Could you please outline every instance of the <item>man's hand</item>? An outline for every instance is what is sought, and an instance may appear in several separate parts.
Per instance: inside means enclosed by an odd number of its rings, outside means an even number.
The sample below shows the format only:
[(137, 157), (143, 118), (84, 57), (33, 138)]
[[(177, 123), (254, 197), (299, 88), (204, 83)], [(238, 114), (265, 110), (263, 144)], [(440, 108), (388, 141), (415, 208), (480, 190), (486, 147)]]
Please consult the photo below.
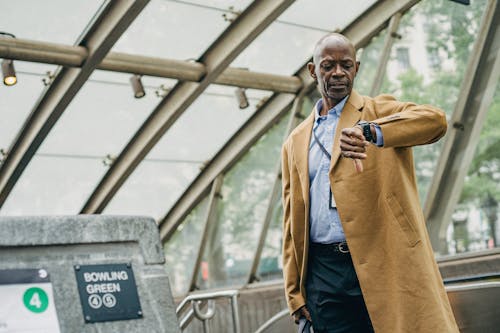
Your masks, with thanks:
[(358, 173), (363, 171), (363, 166), (361, 160), (366, 158), (366, 147), (369, 143), (365, 138), (360, 127), (356, 125), (355, 127), (342, 129), (340, 139), (340, 144), (341, 152), (342, 156), (353, 159), (355, 167)]
[(305, 317), (308, 321), (312, 322), (312, 320), (310, 314), (305, 305), (303, 306), (293, 313), (294, 320), (296, 324), (298, 324), (301, 317)]
[(366, 159), (366, 147), (369, 143), (365, 138), (360, 127), (356, 125), (355, 127), (342, 129), (340, 139), (340, 143), (341, 153), (344, 157), (356, 159)]

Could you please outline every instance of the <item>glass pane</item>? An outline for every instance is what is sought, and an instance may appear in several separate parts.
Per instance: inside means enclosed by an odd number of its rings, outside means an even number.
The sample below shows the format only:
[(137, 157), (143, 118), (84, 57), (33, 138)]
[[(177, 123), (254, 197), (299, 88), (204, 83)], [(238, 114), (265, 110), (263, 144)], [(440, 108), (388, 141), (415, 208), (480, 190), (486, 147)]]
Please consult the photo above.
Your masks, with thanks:
[(55, 69), (55, 66), (40, 65), (19, 61), (14, 61), (14, 65), (16, 72), (17, 80), (17, 84), (13, 86), (6, 86), (0, 83), (0, 113), (2, 121), (0, 123), (0, 149), (7, 151), (12, 143), (17, 133), (21, 130), (22, 126), (30, 113), (37, 99), (45, 87), (42, 80), (47, 69)]
[(0, 22), (2, 22), (2, 27), (0, 30), (14, 34), (17, 38), (73, 45), (85, 29), (93, 17), (98, 11), (105, 1), (101, 0), (53, 0), (49, 1), (29, 0), (16, 1), (6, 0), (0, 0)]
[(78, 213), (84, 201), (95, 185), (95, 181), (105, 169), (100, 159), (95, 159), (90, 157), (57, 155), (53, 154), (36, 154), (32, 160), (1, 209), (0, 215), (70, 215)]
[(448, 232), (448, 251), (452, 254), (456, 253), (494, 248), (500, 246), (499, 204), (500, 200), (500, 130), (500, 84), (497, 83), (497, 89), (482, 129), (474, 158), (469, 168), (459, 202), (456, 206)]
[[(391, 93), (403, 101), (410, 101), (420, 104), (431, 104), (442, 108), (449, 117), (453, 111), (460, 92), (460, 86), (462, 82), (472, 46), (477, 35), (481, 17), (484, 10), (486, 1), (482, 0), (471, 2), (471, 6), (466, 6), (445, 0), (424, 0), (415, 6), (402, 18), (398, 32), (403, 37), (396, 41), (392, 49), (392, 54), (387, 69), (385, 84), (381, 91)], [(437, 143), (414, 148), (415, 161), (420, 199), (423, 205), (437, 163), (443, 140)]]
[(207, 6), (201, 6), (182, 1), (152, 0), (122, 36), (112, 50), (113, 51), (165, 58), (184, 59), (198, 59), (203, 53), (229, 25), (230, 21), (224, 18), (220, 10), (211, 8)]
[(268, 204), (270, 192), (275, 175), (274, 171), (278, 163), (285, 130), (289, 118), (285, 116), (264, 135), (259, 140), (225, 176), (217, 209), (218, 218), (213, 228), (204, 252), (202, 267), (208, 270), (208, 274), (199, 283), (199, 287), (204, 288), (243, 284), (249, 273), (250, 266), (254, 256), (263, 220)]
[(170, 160), (155, 159), (157, 160), (147, 159), (143, 161), (113, 198), (104, 211), (105, 214), (119, 214), (142, 215), (150, 216), (158, 220), (163, 217), (200, 171), (202, 164), (194, 162), (193, 163), (177, 162)]
[(311, 2), (310, 0), (297, 0), (287, 11), (280, 16), (279, 21), (299, 25), (306, 26), (320, 30), (324, 30), (324, 33), (342, 29), (345, 27), (363, 12), (376, 2), (376, 0), (353, 1), (351, 0), (323, 0)]
[[(149, 154), (147, 158), (161, 158), (203, 161), (209, 160), (238, 130), (254, 113), (262, 100), (272, 93), (250, 89), (246, 90), (249, 106), (245, 109), (239, 109), (235, 93), (236, 88), (217, 85), (211, 85), (181, 116), (167, 132)], [(204, 144), (199, 144), (201, 139)]]
[[(32, 201), (43, 200), (40, 213), (56, 214), (60, 193), (71, 193), (79, 191), (72, 199), (80, 199), (65, 206), (65, 213), (70, 214), (78, 213), (96, 185), (107, 171), (107, 167), (120, 152), (159, 101), (150, 87), (146, 86), (146, 96), (141, 99), (135, 99), (128, 79), (130, 75), (116, 73), (106, 80), (106, 72), (97, 71), (85, 84), (69, 105), (43, 143), (35, 156), (46, 163), (31, 162), (14, 188), (8, 201), (12, 207), (22, 208), (24, 203), (27, 214), (31, 209), (32, 205), (20, 200), (25, 197), (31, 197)], [(73, 185), (78, 183), (85, 178), (85, 186), (78, 187)], [(73, 167), (78, 162), (84, 163), (85, 167)], [(53, 173), (54, 163), (59, 173)], [(23, 179), (29, 175), (36, 175), (37, 177)], [(121, 82), (117, 81), (118, 76), (122, 78)], [(27, 183), (31, 186), (22, 186)]]
[[(287, 10), (260, 35), (232, 62), (231, 67), (248, 68), (253, 71), (269, 72), (275, 74), (290, 75), (296, 72), (311, 57), (315, 43), (323, 36), (329, 32), (344, 28), (352, 21), (373, 4), (375, 0), (356, 2), (345, 0), (329, 0), (317, 1), (313, 4), (308, 0), (297, 0)], [(330, 10), (322, 10), (318, 8), (327, 8)], [(343, 10), (335, 10), (340, 7)]]
[[(231, 67), (247, 68), (252, 71), (267, 72), (274, 74), (291, 75), (296, 71), (311, 57), (315, 44), (326, 32), (287, 24), (275, 21), (250, 44), (232, 63)], [(275, 46), (279, 40), (279, 47)]]
[[(145, 97), (138, 99), (134, 98), (133, 90), (129, 81), (131, 75), (119, 73), (110, 73), (102, 71), (96, 71), (85, 84), (62, 115), (40, 148), (40, 152), (47, 153), (62, 153), (72, 155), (88, 155), (103, 158), (107, 155), (117, 156), (148, 116), (160, 100), (154, 93), (153, 87), (145, 86), (146, 93)], [(121, 76), (120, 82), (116, 79)]]
[(239, 109), (234, 93), (235, 88), (223, 86), (210, 86), (171, 127), (120, 189), (105, 210), (106, 214), (125, 211), (136, 214), (151, 215), (159, 219), (165, 214), (199, 173), (204, 164), (208, 162), (237, 131), (255, 111), (259, 102), (271, 93), (253, 90), (246, 90), (250, 106), (244, 110)]
[(174, 296), (181, 296), (188, 292), (190, 280), (194, 269), (197, 253), (203, 232), (208, 202), (208, 195), (196, 206), (184, 220), (169, 240), (164, 244), (164, 248), (167, 270), (169, 274), (170, 285)]

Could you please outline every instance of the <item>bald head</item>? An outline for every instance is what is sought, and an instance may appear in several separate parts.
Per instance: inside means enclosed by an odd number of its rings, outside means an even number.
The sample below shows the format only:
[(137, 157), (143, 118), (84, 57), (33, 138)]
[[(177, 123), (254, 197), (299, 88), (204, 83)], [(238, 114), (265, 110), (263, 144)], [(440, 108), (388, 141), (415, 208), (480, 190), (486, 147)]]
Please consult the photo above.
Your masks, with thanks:
[(318, 64), (319, 57), (325, 47), (332, 47), (347, 48), (349, 49), (354, 60), (356, 60), (356, 51), (354, 46), (352, 42), (348, 38), (341, 34), (337, 33), (329, 33), (321, 38), (316, 44), (314, 48), (313, 55), (313, 63)]
[(313, 62), (308, 63), (308, 69), (313, 79), (317, 82), (319, 91), (322, 95), (323, 101), (323, 108), (327, 108), (325, 112), (338, 103), (344, 98), (351, 93), (355, 77), (358, 71), (360, 64), (356, 59), (356, 54), (354, 46), (350, 40), (341, 34), (335, 33), (331, 33), (320, 39), (316, 44), (313, 55)]

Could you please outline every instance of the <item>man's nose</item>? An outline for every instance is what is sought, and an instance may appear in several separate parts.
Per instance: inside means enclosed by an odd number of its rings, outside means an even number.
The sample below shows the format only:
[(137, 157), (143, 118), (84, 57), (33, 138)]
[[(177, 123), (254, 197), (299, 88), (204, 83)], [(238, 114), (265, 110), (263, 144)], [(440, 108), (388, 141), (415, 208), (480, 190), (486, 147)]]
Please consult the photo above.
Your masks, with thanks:
[(342, 66), (339, 64), (335, 65), (335, 66), (333, 70), (333, 73), (331, 73), (335, 76), (343, 76), (344, 74), (343, 69), (342, 71)]

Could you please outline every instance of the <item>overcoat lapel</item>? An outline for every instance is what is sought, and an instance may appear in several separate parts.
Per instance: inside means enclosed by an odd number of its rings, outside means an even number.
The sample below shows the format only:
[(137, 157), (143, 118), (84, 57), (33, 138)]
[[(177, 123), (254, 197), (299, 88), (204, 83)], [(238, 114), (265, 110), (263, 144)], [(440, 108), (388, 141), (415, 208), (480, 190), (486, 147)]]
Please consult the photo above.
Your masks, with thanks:
[(329, 171), (331, 172), (335, 166), (340, 156), (340, 141), (339, 141), (342, 129), (352, 127), (361, 119), (361, 114), (360, 110), (363, 108), (364, 102), (363, 98), (356, 91), (352, 90), (351, 94), (346, 103), (341, 113), (338, 123), (337, 122), (334, 138), (334, 143), (332, 149), (330, 167)]

